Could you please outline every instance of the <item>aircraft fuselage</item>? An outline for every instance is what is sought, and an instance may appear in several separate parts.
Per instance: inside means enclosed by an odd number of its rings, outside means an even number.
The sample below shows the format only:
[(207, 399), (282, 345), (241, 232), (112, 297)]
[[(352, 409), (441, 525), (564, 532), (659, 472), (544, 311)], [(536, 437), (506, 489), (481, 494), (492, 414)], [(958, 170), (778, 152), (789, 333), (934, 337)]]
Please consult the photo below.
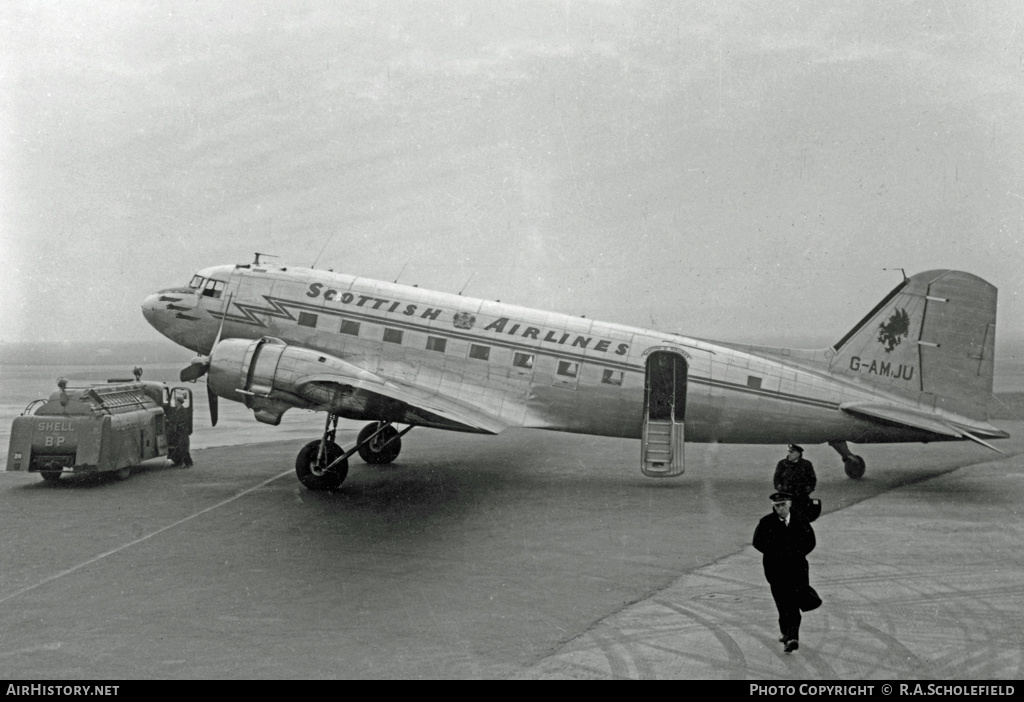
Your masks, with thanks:
[[(656, 356), (678, 358), (685, 390), (673, 400), (675, 416), (685, 424), (686, 441), (736, 443), (818, 443), (839, 438), (859, 442), (929, 441), (943, 438), (912, 427), (884, 426), (840, 411), (841, 403), (876, 401), (883, 393), (874, 385), (828, 375), (829, 351), (790, 362), (699, 339), (318, 270), (246, 265), (212, 267), (199, 272), (200, 287), (170, 289), (149, 297), (143, 306), (147, 319), (168, 338), (201, 354), (209, 353), (216, 339), (275, 337), (290, 345), (325, 353), (396, 383), (463, 399), (509, 425), (627, 438), (641, 438), (649, 360)], [(867, 369), (873, 359), (857, 358)]]

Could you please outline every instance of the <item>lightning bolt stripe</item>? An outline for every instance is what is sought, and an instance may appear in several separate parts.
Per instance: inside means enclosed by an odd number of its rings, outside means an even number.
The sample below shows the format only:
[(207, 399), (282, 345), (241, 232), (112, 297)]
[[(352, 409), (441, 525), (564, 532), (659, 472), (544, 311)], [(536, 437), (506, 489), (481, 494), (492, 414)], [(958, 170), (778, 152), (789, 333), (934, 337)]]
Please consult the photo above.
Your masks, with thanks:
[(296, 317), (287, 310), (285, 306), (322, 313), (331, 313), (331, 311), (306, 303), (264, 295), (263, 298), (269, 303), (271, 307), (263, 307), (249, 303), (233, 302), (233, 306), (242, 314), (219, 313), (212, 311), (208, 312), (213, 318), (262, 328), (266, 328), (267, 324), (256, 315), (264, 315), (271, 318), (280, 319), (288, 321), (296, 321)]

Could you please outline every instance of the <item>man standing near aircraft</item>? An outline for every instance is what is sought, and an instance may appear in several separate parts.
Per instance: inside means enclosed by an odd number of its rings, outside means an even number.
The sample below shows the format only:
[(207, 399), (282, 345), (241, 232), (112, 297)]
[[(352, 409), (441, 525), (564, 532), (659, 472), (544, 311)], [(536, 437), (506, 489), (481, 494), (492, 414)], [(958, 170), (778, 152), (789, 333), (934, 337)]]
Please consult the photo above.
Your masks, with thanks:
[[(791, 511), (792, 499), (788, 493), (776, 492), (770, 496), (774, 511), (763, 517), (756, 528), (753, 537), (753, 546), (763, 554), (763, 569), (778, 611), (781, 634), (780, 640), (784, 645), (784, 652), (789, 653), (798, 649), (799, 631), (801, 620), (801, 604), (806, 611), (820, 605), (820, 601), (809, 587), (809, 568), (806, 557), (816, 546), (815, 534), (809, 522), (800, 514)], [(817, 603), (807, 603), (812, 594)]]
[(189, 394), (179, 394), (179, 389), (175, 389), (172, 393), (168, 404), (165, 408), (165, 422), (168, 447), (168, 455), (174, 466), (193, 467), (193, 462), (190, 453), (190, 436), (192, 429), (191, 403)]
[(811, 501), (810, 494), (815, 489), (816, 483), (815, 471), (811, 462), (803, 458), (803, 448), (795, 444), (789, 444), (787, 457), (778, 463), (774, 475), (773, 483), (775, 491), (787, 493), (792, 497), (792, 511), (799, 513), (812, 520), (809, 511)]

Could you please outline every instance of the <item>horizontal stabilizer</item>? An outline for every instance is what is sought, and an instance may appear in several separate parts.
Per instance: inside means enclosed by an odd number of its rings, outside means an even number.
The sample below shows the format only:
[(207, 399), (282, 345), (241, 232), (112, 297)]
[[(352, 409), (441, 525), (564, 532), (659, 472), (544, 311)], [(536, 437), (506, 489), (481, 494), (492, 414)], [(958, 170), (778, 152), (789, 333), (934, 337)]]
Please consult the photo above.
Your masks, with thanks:
[(999, 449), (980, 438), (979, 434), (989, 438), (1007, 438), (1009, 434), (987, 423), (960, 417), (956, 419), (903, 406), (878, 403), (865, 403), (853, 402), (840, 405), (841, 410), (850, 414), (862, 417), (914, 428), (958, 439), (968, 439), (997, 452), (1004, 453)]
[(1002, 451), (998, 448), (991, 444), (970, 433), (971, 432), (963, 431), (964, 435), (969, 439), (977, 443), (1001, 454), (1002, 455), (1006, 456), (1009, 455)]

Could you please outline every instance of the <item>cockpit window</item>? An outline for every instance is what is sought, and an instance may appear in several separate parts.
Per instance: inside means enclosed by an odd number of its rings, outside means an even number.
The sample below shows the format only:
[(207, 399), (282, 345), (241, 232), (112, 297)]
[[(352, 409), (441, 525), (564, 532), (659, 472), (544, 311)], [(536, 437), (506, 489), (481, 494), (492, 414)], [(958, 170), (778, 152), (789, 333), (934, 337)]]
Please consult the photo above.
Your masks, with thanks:
[(196, 290), (201, 289), (205, 279), (199, 275), (195, 275), (192, 279), (189, 284), (189, 288)]
[(225, 286), (225, 282), (212, 279), (206, 280), (206, 282), (201, 294), (204, 296), (216, 298), (220, 298)]

